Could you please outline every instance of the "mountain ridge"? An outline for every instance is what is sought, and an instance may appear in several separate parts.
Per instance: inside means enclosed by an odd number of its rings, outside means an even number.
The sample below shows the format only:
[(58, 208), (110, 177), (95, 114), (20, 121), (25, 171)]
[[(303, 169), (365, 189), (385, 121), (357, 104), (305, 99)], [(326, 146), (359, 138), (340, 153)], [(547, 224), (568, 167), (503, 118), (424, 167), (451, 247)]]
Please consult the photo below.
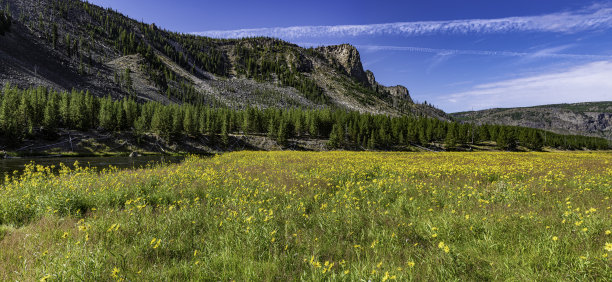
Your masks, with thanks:
[(132, 96), (143, 101), (158, 101), (164, 103), (201, 103), (239, 108), (250, 106), (263, 107), (341, 108), (365, 113), (399, 115), (417, 115), (449, 120), (447, 114), (429, 105), (413, 103), (407, 88), (401, 85), (388, 87), (379, 84), (370, 70), (364, 70), (358, 50), (349, 44), (311, 48), (306, 48), (274, 38), (216, 39), (167, 31), (154, 24), (139, 22), (110, 9), (105, 9), (89, 3), (75, 0), (61, 1), (7, 0), (14, 20), (11, 30), (1, 37), (0, 58), (4, 63), (0, 67), (0, 84), (10, 83), (21, 87), (46, 86), (60, 90), (88, 90), (96, 96), (110, 96), (117, 98)]

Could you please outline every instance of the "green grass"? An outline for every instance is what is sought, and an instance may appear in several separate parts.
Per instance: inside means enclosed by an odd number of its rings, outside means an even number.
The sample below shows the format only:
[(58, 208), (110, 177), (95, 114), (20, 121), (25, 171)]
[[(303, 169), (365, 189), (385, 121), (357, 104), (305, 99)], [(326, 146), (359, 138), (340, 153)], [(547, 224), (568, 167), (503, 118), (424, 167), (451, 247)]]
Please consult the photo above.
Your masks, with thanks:
[(0, 280), (7, 280), (199, 280), (493, 280), (595, 280), (608, 281), (612, 279), (611, 243), (612, 215), (612, 153), (469, 153), (235, 152), (211, 158), (189, 158), (182, 164), (136, 170), (94, 172), (87, 169), (63, 170), (58, 177), (41, 167), (31, 166), (24, 175), (0, 187)]

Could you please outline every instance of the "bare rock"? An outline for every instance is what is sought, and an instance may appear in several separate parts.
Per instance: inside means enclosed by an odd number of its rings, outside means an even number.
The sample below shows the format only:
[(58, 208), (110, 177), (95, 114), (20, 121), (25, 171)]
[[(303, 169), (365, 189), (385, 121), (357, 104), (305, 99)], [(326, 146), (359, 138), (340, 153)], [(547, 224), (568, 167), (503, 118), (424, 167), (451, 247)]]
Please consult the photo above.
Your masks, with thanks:
[(339, 45), (335, 45), (331, 46), (319, 47), (318, 50), (322, 52), (328, 59), (333, 64), (339, 64), (340, 68), (346, 72), (350, 76), (365, 84), (369, 84), (368, 76), (364, 70), (362, 64), (358, 50), (354, 46), (347, 44), (343, 44)]
[(410, 102), (408, 103), (413, 103), (413, 101), (410, 96), (409, 93), (408, 89), (404, 86), (400, 85), (396, 85), (398, 86), (386, 87), (386, 90), (388, 90), (392, 96), (406, 100)]

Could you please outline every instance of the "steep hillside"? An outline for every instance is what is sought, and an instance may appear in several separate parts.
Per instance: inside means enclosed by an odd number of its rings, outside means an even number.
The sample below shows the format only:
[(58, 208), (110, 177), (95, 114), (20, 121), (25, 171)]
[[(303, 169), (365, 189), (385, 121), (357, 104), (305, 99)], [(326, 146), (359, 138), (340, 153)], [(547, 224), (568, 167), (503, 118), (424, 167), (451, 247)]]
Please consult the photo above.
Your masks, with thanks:
[(450, 114), (455, 118), (461, 121), (470, 122), (474, 122), (478, 124), (494, 124), (520, 126), (536, 128), (547, 130), (562, 134), (575, 134), (600, 137), (606, 138), (612, 141), (612, 102), (592, 102), (588, 103), (561, 104), (519, 108), (499, 108), (486, 110), (455, 113)]
[(151, 24), (147, 24), (130, 19), (114, 11), (76, 0), (4, 0), (2, 7), (8, 6), (12, 20), (11, 28), (0, 39), (0, 84), (9, 83), (23, 87), (44, 85), (58, 90), (88, 90), (95, 96), (134, 97), (139, 101), (158, 101), (166, 104), (184, 102), (240, 108), (248, 106), (266, 107), (338, 108), (371, 113), (396, 115), (411, 114), (422, 115), (448, 120), (446, 113), (426, 105), (414, 104), (405, 86), (386, 87), (377, 83), (372, 72), (363, 69), (358, 50), (349, 44), (306, 49), (290, 43), (270, 38), (252, 38), (236, 40), (216, 39), (170, 32)]

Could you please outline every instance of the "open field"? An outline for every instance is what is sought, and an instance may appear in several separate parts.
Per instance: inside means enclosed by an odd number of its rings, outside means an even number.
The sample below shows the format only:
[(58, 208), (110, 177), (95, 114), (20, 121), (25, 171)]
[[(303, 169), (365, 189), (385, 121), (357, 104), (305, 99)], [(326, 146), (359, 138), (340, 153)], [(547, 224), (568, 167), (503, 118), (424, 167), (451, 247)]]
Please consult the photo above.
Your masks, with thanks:
[(189, 158), (182, 164), (137, 170), (93, 172), (88, 169), (65, 170), (58, 176), (52, 176), (48, 169), (32, 166), (29, 172), (0, 186), (0, 280), (251, 280), (507, 280), (612, 280), (612, 153), (499, 153), (235, 152), (211, 158)]

